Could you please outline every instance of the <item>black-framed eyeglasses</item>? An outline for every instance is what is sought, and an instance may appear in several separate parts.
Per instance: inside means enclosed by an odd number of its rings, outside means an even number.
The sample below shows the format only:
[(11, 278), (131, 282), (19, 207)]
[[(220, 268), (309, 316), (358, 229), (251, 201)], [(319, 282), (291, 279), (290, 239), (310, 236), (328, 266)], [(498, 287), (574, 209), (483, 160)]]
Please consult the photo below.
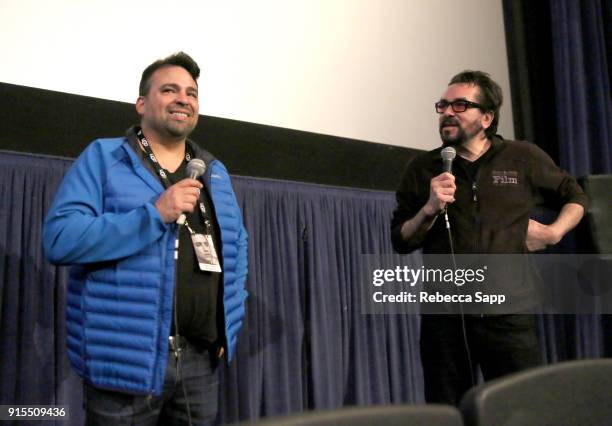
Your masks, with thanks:
[(465, 112), (469, 108), (478, 108), (483, 109), (482, 105), (477, 103), (465, 100), (457, 100), (450, 102), (445, 100), (441, 100), (435, 103), (435, 108), (437, 113), (440, 114), (444, 113), (450, 104), (452, 110), (456, 113)]

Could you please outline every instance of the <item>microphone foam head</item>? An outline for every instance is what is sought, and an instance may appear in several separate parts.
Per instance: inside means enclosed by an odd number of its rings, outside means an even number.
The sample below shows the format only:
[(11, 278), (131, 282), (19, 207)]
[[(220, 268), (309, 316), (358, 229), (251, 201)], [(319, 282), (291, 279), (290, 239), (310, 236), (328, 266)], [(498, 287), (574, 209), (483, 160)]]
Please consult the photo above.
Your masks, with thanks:
[(187, 163), (186, 170), (188, 176), (194, 176), (194, 178), (197, 178), (204, 174), (205, 170), (206, 170), (206, 166), (203, 160), (196, 158), (195, 158), (191, 160)]
[(441, 156), (444, 161), (453, 161), (456, 156), (456, 151), (454, 147), (450, 146), (444, 148), (441, 152)]

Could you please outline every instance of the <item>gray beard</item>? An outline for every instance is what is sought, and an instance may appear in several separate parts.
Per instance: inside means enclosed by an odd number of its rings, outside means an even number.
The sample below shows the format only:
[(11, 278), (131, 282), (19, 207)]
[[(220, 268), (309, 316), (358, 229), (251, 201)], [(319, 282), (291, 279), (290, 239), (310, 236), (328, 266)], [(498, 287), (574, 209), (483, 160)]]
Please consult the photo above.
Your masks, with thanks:
[(439, 129), (440, 136), (444, 146), (457, 146), (461, 145), (465, 143), (469, 140), (474, 137), (482, 130), (482, 126), (479, 123), (473, 130), (468, 133), (462, 127), (457, 127), (457, 132), (455, 136), (445, 135), (441, 128)]

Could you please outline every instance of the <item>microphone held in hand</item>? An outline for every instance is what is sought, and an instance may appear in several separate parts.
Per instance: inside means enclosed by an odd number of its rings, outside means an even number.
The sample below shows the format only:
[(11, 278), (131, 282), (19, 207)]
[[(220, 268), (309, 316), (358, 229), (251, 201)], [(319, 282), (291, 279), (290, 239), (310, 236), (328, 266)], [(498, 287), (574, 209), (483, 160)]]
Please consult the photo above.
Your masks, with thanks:
[[(444, 148), (441, 152), (441, 156), (443, 161), (443, 172), (447, 172), (452, 174), (452, 163), (456, 155), (456, 151), (454, 147), (449, 146)], [(450, 233), (450, 225), (447, 211), (447, 207), (445, 204), (444, 212), (446, 227)]]
[(206, 169), (206, 166), (203, 160), (195, 158), (188, 162), (186, 169), (187, 174), (190, 178), (195, 179), (203, 175)]
[(449, 146), (444, 148), (441, 152), (441, 156), (443, 160), (443, 172), (447, 172), (452, 174), (452, 163), (453, 161), (456, 156), (456, 151), (454, 147)]
[[(186, 165), (186, 170), (188, 177), (192, 179), (196, 179), (203, 175), (206, 169), (206, 166), (203, 160), (195, 158), (188, 162), (187, 167)], [(186, 220), (186, 216), (183, 212), (179, 217), (176, 222), (179, 225), (183, 225)]]

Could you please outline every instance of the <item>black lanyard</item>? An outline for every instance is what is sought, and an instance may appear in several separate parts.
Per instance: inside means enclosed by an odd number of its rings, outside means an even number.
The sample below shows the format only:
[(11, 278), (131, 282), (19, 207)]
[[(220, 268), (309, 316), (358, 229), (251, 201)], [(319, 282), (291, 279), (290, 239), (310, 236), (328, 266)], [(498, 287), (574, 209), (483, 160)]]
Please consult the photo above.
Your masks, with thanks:
[[(160, 177), (162, 184), (166, 190), (173, 184), (168, 178), (166, 171), (161, 167), (148, 142), (141, 128), (139, 127), (135, 127), (135, 132), (138, 139), (147, 156), (149, 162)], [(199, 209), (201, 213), (201, 217), (204, 225), (206, 234), (211, 234), (211, 222), (210, 217), (204, 203), (204, 189), (200, 191), (199, 198)], [(186, 143), (185, 156), (185, 161), (188, 162), (193, 158), (189, 152), (187, 144)], [(186, 226), (193, 235), (194, 231), (189, 226), (187, 221), (184, 222)]]

